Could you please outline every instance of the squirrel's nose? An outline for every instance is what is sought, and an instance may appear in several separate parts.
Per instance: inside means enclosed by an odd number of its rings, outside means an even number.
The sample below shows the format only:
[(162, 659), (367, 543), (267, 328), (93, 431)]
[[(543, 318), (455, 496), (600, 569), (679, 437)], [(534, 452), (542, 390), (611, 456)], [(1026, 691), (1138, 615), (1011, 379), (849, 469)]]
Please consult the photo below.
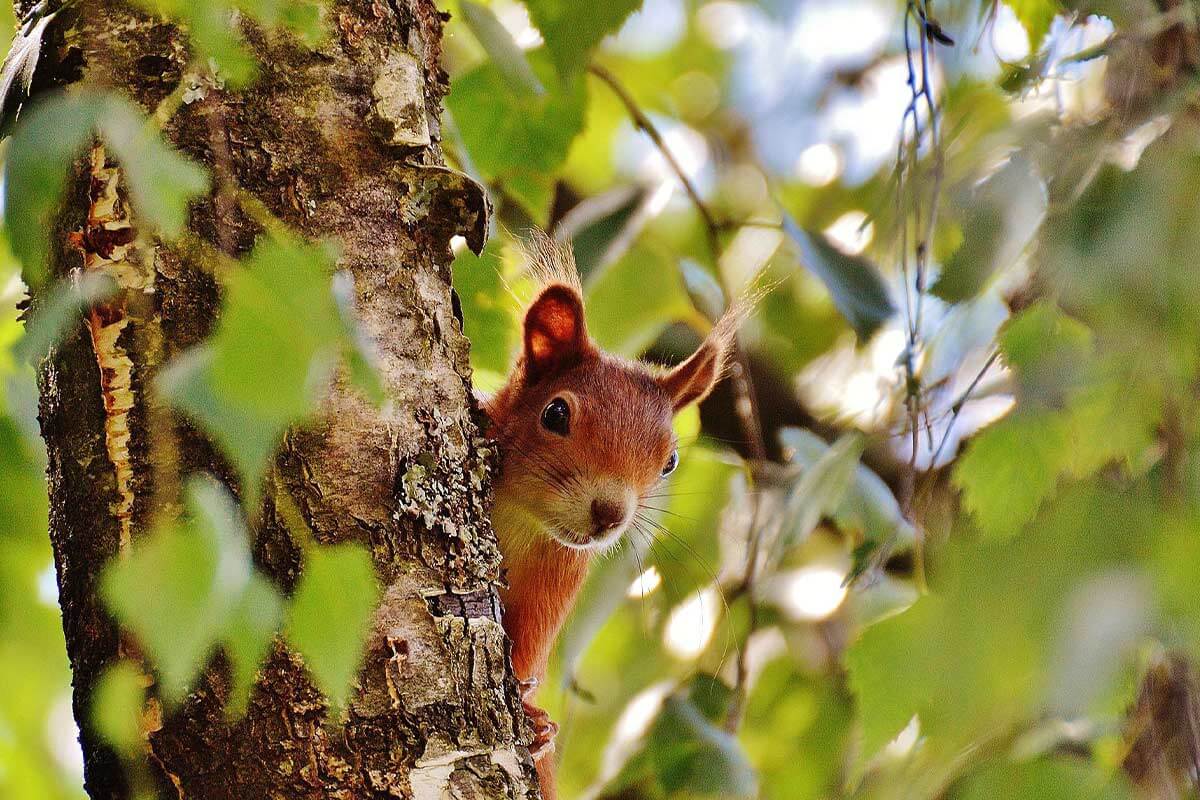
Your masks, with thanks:
[(592, 528), (595, 534), (600, 535), (619, 527), (625, 522), (626, 510), (623, 504), (614, 500), (597, 498), (592, 500), (591, 507)]

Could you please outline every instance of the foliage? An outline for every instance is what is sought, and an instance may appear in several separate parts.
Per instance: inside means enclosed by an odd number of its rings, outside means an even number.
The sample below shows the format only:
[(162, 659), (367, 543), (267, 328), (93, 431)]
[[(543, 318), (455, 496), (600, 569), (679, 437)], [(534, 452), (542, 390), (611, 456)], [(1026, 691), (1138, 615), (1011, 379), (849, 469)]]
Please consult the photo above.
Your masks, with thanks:
[[(1148, 20), (1142, 3), (1021, 0), (948, 4), (856, 2), (468, 0), (450, 4), (444, 61), (451, 78), (443, 145), (450, 162), (490, 187), (499, 222), (481, 256), (459, 252), (452, 270), (478, 389), (496, 388), (513, 358), (528, 284), (517, 242), (532, 223), (572, 240), (584, 279), (589, 331), (616, 354), (671, 363), (687, 355), (727, 305), (768, 286), (740, 329), (772, 460), (753, 460), (730, 387), (676, 421), (682, 463), (618, 551), (597, 563), (539, 699), (562, 725), (557, 745), (563, 798), (1113, 798), (1133, 796), (1121, 768), (1138, 680), (1164, 651), (1200, 659), (1197, 369), (1200, 134), (1176, 88), (1191, 86), (1195, 66), (1163, 62), (1160, 35), (1196, 36), (1180, 15)], [(224, 307), (210, 339), (173, 359), (155, 389), (213, 438), (243, 479), (240, 501), (210, 477), (188, 483), (187, 508), (164, 513), (156, 532), (103, 572), (104, 597), (145, 655), (110, 668), (89, 713), (118, 751), (132, 752), (149, 695), (178, 703), (206, 665), (224, 670), (232, 687), (228, 713), (239, 714), (273, 642), (288, 642), (335, 705), (350, 693), (377, 590), (368, 554), (352, 546), (318, 547), (271, 483), (268, 466), (285, 430), (310, 418), (340, 368), (374, 400), (379, 396), (332, 243), (307, 242), (276, 224), (241, 261), (214, 264)], [(15, 311), (0, 319), (0, 586), (0, 679), (23, 689), (0, 697), (0, 795), (77, 798), (66, 712), (69, 678), (53, 594), (31, 368), (113, 285), (91, 279), (45, 290), (23, 329)], [(50, 226), (74, 161), (96, 134), (123, 168), (142, 236), (177, 237), (209, 178), (118, 95), (88, 87), (29, 105), (7, 150), (0, 294), (12, 310), (25, 282), (42, 283)], [(310, 0), (144, 1), (191, 32), (197, 67), (234, 92), (256, 73), (228, 13), (316, 43), (329, 12)], [(293, 528), (305, 565), (289, 598), (254, 568), (248, 552), (257, 502), (266, 491)], [(921, 53), (931, 60), (933, 116), (921, 93)], [(1130, 90), (1129, 74), (1155, 81), (1145, 93)]]

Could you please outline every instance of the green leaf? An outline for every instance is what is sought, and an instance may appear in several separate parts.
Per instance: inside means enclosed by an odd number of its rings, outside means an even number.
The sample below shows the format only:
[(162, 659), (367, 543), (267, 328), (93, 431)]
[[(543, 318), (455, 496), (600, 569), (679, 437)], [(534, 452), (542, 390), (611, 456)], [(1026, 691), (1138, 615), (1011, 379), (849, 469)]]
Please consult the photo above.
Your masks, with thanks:
[(637, 213), (646, 200), (646, 189), (634, 186), (620, 186), (603, 194), (585, 199), (569, 211), (555, 226), (555, 237), (570, 241), (581, 277), (585, 282), (624, 254), (640, 229), (646, 222), (646, 215)]
[[(915, 537), (915, 531), (912, 525), (904, 516), (899, 504), (891, 490), (879, 476), (863, 464), (857, 463), (850, 481), (839, 503), (830, 514), (840, 530), (858, 534), (873, 553), (879, 547), (887, 547), (889, 551), (910, 549)], [(795, 428), (783, 428), (778, 435), (790, 462), (810, 471), (831, 453), (831, 448), (811, 431)], [(857, 577), (853, 571), (850, 577)]]
[(1129, 558), (1140, 537), (1156, 527), (1150, 500), (1132, 492), (1108, 492), (1087, 484), (1063, 493), (1039, 520), (1037, 534), (1006, 541), (965, 542), (957, 539), (940, 550), (926, 572), (936, 580), (932, 593), (922, 597), (909, 609), (866, 628), (846, 656), (851, 687), (858, 699), (862, 729), (862, 760), (868, 760), (901, 731), (914, 715), (919, 717), (923, 751), (936, 761), (948, 762), (973, 742), (990, 740), (1000, 732), (1041, 716), (1057, 663), (1062, 621), (1070, 612), (1073, 593)]
[(643, 746), (631, 756), (617, 776), (605, 786), (600, 796), (604, 798), (624, 797), (623, 792), (634, 787), (654, 787), (652, 797), (722, 798), (729, 799), (757, 797), (757, 776), (736, 738), (719, 726), (728, 710), (733, 692), (718, 679), (701, 673), (668, 695), (645, 737)]
[(24, 436), (12, 416), (0, 414), (0, 485), (5, 488), (0, 494), (0, 548), (11, 545), (14, 540), (41, 540), (46, 534), (46, 475), (44, 450), (40, 444), (34, 445), (31, 436)]
[(681, 259), (680, 264), (680, 271), (689, 296), (698, 310), (711, 320), (716, 321), (726, 309), (727, 303), (723, 288), (710, 271), (691, 259)]
[(868, 339), (895, 311), (886, 288), (875, 265), (861, 257), (845, 254), (830, 244), (822, 234), (803, 230), (784, 212), (783, 221), (785, 231), (798, 248), (800, 259), (804, 266), (820, 279), (829, 291), (835, 305), (855, 331), (861, 341)]
[(841, 505), (856, 476), (856, 468), (866, 441), (860, 434), (852, 432), (844, 434), (808, 468), (804, 470), (785, 501), (781, 519), (779, 537), (772, 545), (772, 557), (777, 560), (791, 547), (805, 540), (823, 517), (833, 514)]
[(140, 670), (130, 661), (122, 660), (106, 667), (92, 695), (91, 702), (91, 717), (96, 729), (112, 747), (125, 756), (133, 756), (143, 744), (142, 717), (146, 696), (146, 681)]
[(306, 552), (304, 568), (293, 598), (286, 631), (288, 640), (303, 657), (316, 684), (327, 696), (334, 707), (343, 707), (349, 697), (363, 657), (363, 647), (378, 597), (378, 590), (371, 556), (364, 548), (351, 542), (336, 545), (312, 547)]
[(171, 403), (212, 434), (225, 452), (231, 457), (246, 480), (245, 490), (253, 496), (259, 491), (257, 476), (265, 469), (291, 419), (289, 415), (281, 415), (273, 408), (233, 404), (213, 389), (212, 366), (217, 354), (211, 345), (200, 345), (174, 358), (157, 376), (157, 388)]
[(231, 679), (231, 690), (225, 713), (232, 718), (240, 717), (245, 711), (262, 662), (267, 656), (284, 615), (284, 602), (271, 582), (257, 572), (252, 575), (241, 596), (241, 601), (233, 610), (224, 636), (225, 652), (230, 663)]
[(670, 323), (694, 318), (695, 312), (676, 266), (678, 262), (668, 254), (638, 246), (594, 277), (587, 288), (585, 305), (589, 333), (604, 349), (634, 358), (648, 348)]
[[(179, 522), (166, 524), (136, 546), (132, 554), (107, 566), (101, 578), (102, 597), (121, 622), (136, 634), (159, 673), (164, 697), (171, 703), (179, 700), (220, 643), (229, 640), (235, 664), (252, 658), (256, 647), (248, 646), (262, 637), (263, 628), (276, 628), (280, 603), (272, 587), (254, 574), (249, 547), (249, 536), (236, 504), (226, 489), (211, 479), (194, 479), (186, 486), (187, 517)], [(249, 633), (240, 627), (253, 617), (255, 629)]]
[(6, 227), (10, 234), (13, 253), (22, 263), (25, 282), (32, 286), (39, 284), (44, 274), (49, 231), (53, 229), (55, 216), (63, 197), (66, 181), (72, 164), (92, 135), (104, 105), (101, 97), (93, 94), (59, 95), (36, 104), (26, 111), (10, 142), (5, 162), (4, 203)]
[(462, 312), (464, 333), (471, 342), (471, 361), (473, 368), (485, 370), (501, 375), (507, 373), (517, 336), (517, 327), (508, 307), (502, 273), (501, 242), (497, 239), (490, 240), (480, 255), (476, 256), (466, 248), (456, 255), (452, 268), (453, 284)]
[(561, 82), (552, 72), (543, 55), (534, 52), (530, 58), (532, 70), (548, 91), (540, 95), (514, 95), (502, 70), (490, 60), (457, 79), (446, 102), (472, 162), (485, 181), (501, 183), (505, 190), (521, 199), (534, 219), (545, 221), (553, 180), (566, 159), (570, 145), (584, 125), (586, 88), (581, 77)]
[(617, 31), (629, 15), (641, 7), (643, 0), (613, 0), (609, 2), (592, 4), (574, 2), (570, 0), (529, 0), (527, 4), (532, 20), (541, 32), (560, 75), (570, 77), (580, 73), (588, 62), (592, 50), (608, 35)]
[(963, 242), (946, 264), (931, 290), (935, 295), (949, 302), (961, 302), (978, 294), (995, 274), (1014, 265), (1035, 234), (1045, 214), (1047, 203), (1046, 190), (1030, 162), (1017, 154), (976, 188), (970, 195), (956, 203), (957, 207), (966, 209), (962, 223)]
[(1028, 399), (1039, 397), (1045, 398), (1048, 404), (1056, 404), (1063, 388), (1068, 388), (1077, 381), (1082, 368), (1089, 358), (1092, 350), (1092, 335), (1086, 326), (1062, 313), (1049, 302), (1041, 302), (1029, 307), (1005, 323), (997, 342), (1007, 364), (1018, 372), (1024, 396)]
[(994, 538), (1006, 538), (1015, 534), (1034, 517), (1042, 503), (1054, 490), (1063, 467), (1063, 460), (1069, 441), (1068, 429), (1062, 417), (1049, 412), (1019, 411), (992, 425), (973, 438), (954, 469), (954, 482), (963, 489), (963, 502), (985, 535)]
[(1044, 500), (1052, 494), (1061, 477), (1084, 478), (1112, 461), (1130, 464), (1153, 442), (1162, 404), (1153, 376), (1141, 374), (1147, 367), (1097, 352), (1089, 329), (1046, 303), (1037, 303), (1007, 322), (998, 338), (1000, 350), (1017, 377), (1018, 410), (976, 435), (955, 467), (954, 481), (963, 491), (964, 506), (970, 510), (984, 535), (1008, 538), (1033, 518)]
[(720, 565), (721, 543), (718, 524), (722, 511), (730, 500), (732, 483), (741, 470), (738, 462), (702, 445), (681, 449), (680, 465), (663, 494), (669, 493), (669, 498), (650, 501), (651, 505), (665, 504), (666, 513), (658, 521), (659, 526), (648, 526), (647, 534), (653, 541), (651, 552), (643, 559), (646, 565), (655, 567), (662, 577), (661, 598), (671, 606), (693, 596), (702, 587), (717, 582)]
[(576, 679), (580, 663), (593, 641), (618, 608), (627, 601), (626, 593), (631, 584), (645, 566), (649, 544), (643, 537), (627, 536), (616, 553), (597, 562), (589, 571), (579, 597), (558, 636), (554, 655), (558, 661), (563, 687), (567, 689)]
[(853, 700), (841, 676), (811, 675), (792, 658), (785, 654), (768, 663), (754, 682), (739, 737), (761, 777), (763, 798), (832, 798), (846, 795), (841, 792), (845, 755), (853, 745)]
[[(244, 489), (252, 496), (259, 490), (259, 477), (287, 427), (310, 416), (329, 384), (340, 358), (348, 353), (363, 360), (352, 373), (371, 391), (369, 366), (352, 325), (351, 311), (339, 306), (332, 282), (333, 256), (327, 248), (292, 240), (262, 239), (241, 268), (226, 276), (223, 311), (215, 333), (208, 342), (176, 358), (158, 377), (162, 394), (211, 433), (236, 464), (245, 480)], [(270, 365), (271, 380), (263, 380), (264, 365)]]
[(207, 172), (166, 145), (137, 108), (123, 98), (89, 92), (56, 95), (35, 105), (22, 119), (11, 141), (5, 168), (5, 210), (14, 253), (22, 262), (26, 281), (32, 285), (40, 284), (45, 268), (49, 234), (63, 197), (66, 181), (73, 163), (97, 132), (117, 157), (134, 203), (137, 224), (144, 222), (166, 236), (177, 235), (185, 225), (187, 206), (191, 199), (208, 189)]
[(462, 0), (461, 8), (465, 21), (492, 61), (506, 80), (509, 88), (516, 95), (540, 95), (545, 92), (521, 49), (516, 45), (511, 36), (490, 9), (467, 0)]
[(114, 151), (130, 190), (139, 222), (146, 221), (166, 237), (177, 237), (187, 224), (188, 204), (193, 198), (207, 191), (209, 184), (207, 171), (166, 144), (142, 112), (135, 106), (120, 98), (109, 97), (99, 126), (103, 139)]

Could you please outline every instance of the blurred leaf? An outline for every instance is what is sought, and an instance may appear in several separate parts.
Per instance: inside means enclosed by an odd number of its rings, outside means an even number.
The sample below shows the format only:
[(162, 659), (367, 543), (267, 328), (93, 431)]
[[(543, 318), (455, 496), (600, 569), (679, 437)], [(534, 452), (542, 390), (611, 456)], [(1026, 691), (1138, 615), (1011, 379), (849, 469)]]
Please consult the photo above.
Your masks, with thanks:
[(1152, 631), (1152, 598), (1150, 589), (1143, 577), (1130, 570), (1116, 569), (1080, 582), (1065, 598), (1057, 621), (1056, 640), (1051, 645), (1052, 656), (1051, 677), (1047, 705), (1054, 716), (1061, 719), (1085, 719), (1094, 712), (1097, 701), (1118, 685), (1122, 667), (1132, 667), (1137, 648)]
[(649, 543), (644, 539), (631, 534), (626, 537), (619, 550), (610, 557), (599, 561), (591, 568), (576, 603), (558, 635), (554, 656), (559, 660), (562, 681), (564, 688), (576, 683), (579, 663), (595, 638), (619, 606), (628, 602), (627, 591), (634, 580), (645, 567)]
[(343, 708), (350, 695), (364, 654), (363, 647), (378, 597), (378, 589), (371, 555), (363, 548), (355, 543), (341, 543), (336, 545), (311, 547), (306, 551), (304, 568), (293, 598), (287, 625), (287, 638), (302, 656), (317, 685), (335, 708)]
[(972, 354), (982, 354), (992, 347), (999, 329), (1009, 317), (1008, 306), (996, 291), (987, 291), (972, 300), (952, 306), (938, 327), (926, 341), (925, 359), (921, 367), (921, 379), (925, 385), (932, 385), (953, 376)]
[(1109, 773), (1085, 760), (1060, 756), (1041, 758), (1029, 761), (992, 760), (963, 780), (959, 791), (955, 793), (956, 800), (994, 800), (998, 798), (1037, 798), (1041, 800), (1122, 800), (1131, 796), (1129, 789), (1119, 775)]
[(246, 491), (253, 496), (259, 491), (258, 479), (278, 445), (292, 417), (280, 414), (270, 406), (263, 408), (251, 405), (241, 406), (230, 402), (215, 390), (211, 374), (217, 351), (210, 345), (201, 345), (176, 356), (157, 376), (157, 385), (163, 396), (213, 435), (222, 448), (233, 460), (244, 477)]
[(91, 713), (93, 724), (106, 741), (124, 756), (134, 756), (144, 742), (142, 718), (146, 695), (146, 682), (140, 671), (131, 661), (121, 660), (105, 669), (92, 695), (91, 702)]
[(571, 0), (530, 0), (527, 4), (533, 22), (541, 32), (560, 75), (570, 78), (582, 71), (589, 59), (591, 51), (608, 34), (615, 33), (630, 14), (641, 7), (643, 0), (618, 0), (597, 4), (576, 3)]
[(462, 311), (464, 333), (471, 342), (471, 360), (473, 367), (503, 374), (508, 370), (518, 335), (517, 325), (506, 304), (507, 291), (502, 276), (502, 245), (499, 239), (491, 239), (478, 257), (464, 247), (456, 256), (452, 266), (453, 285)]
[(844, 754), (852, 742), (853, 701), (840, 678), (804, 675), (792, 657), (785, 655), (771, 661), (754, 682), (746, 713), (746, 720), (738, 735), (762, 779), (762, 798), (778, 800), (837, 797), (841, 788)]
[[(847, 654), (851, 685), (858, 699), (863, 732), (862, 760), (868, 759), (900, 732), (914, 715), (919, 716), (923, 751), (940, 762), (953, 759), (968, 742), (990, 738), (1025, 719), (1038, 718), (1051, 681), (1059, 620), (1068, 594), (1118, 559), (1127, 558), (1141, 536), (1154, 525), (1146, 499), (1136, 492), (1108, 493), (1083, 485), (1063, 494), (1039, 521), (1037, 534), (1002, 542), (953, 542), (942, 549), (927, 572), (938, 580), (933, 592), (920, 598), (909, 610), (868, 627)], [(1103, 530), (1121, 531), (1121, 536), (1096, 536)]]
[(0, 547), (11, 546), (14, 539), (40, 540), (45, 537), (47, 508), (44, 453), (37, 449), (22, 435), (13, 418), (7, 415), (0, 415), (0, 485), (5, 488), (0, 494)]
[(232, 611), (229, 626), (225, 633), (225, 653), (230, 662), (231, 680), (230, 696), (225, 711), (230, 718), (237, 718), (244, 714), (262, 662), (267, 656), (284, 615), (284, 602), (271, 582), (256, 572), (252, 575), (243, 592), (239, 603)]
[(63, 198), (67, 178), (73, 162), (80, 154), (95, 129), (104, 104), (102, 98), (94, 94), (59, 95), (37, 103), (26, 111), (10, 142), (5, 161), (4, 192), (5, 219), (14, 255), (22, 262), (24, 282), (32, 286), (39, 284), (45, 269), (48, 233), (53, 227), (54, 216)]
[(785, 213), (783, 217), (785, 231), (798, 248), (802, 264), (819, 278), (829, 291), (835, 305), (854, 329), (860, 340), (866, 341), (894, 312), (888, 293), (875, 265), (863, 258), (845, 254), (829, 243), (822, 234), (808, 232), (801, 228)]
[(646, 189), (636, 186), (621, 186), (609, 192), (585, 199), (569, 211), (555, 227), (554, 237), (570, 241), (575, 254), (578, 269), (585, 284), (596, 273), (624, 255), (646, 220), (640, 212), (646, 198)]
[[(1027, 309), (1006, 324), (999, 338), (1000, 350), (1017, 375), (1019, 403), (1017, 411), (976, 435), (954, 469), (954, 480), (963, 490), (963, 502), (986, 535), (1004, 537), (1015, 533), (1033, 518), (1042, 502), (1053, 493), (1060, 477), (1083, 478), (1112, 461), (1130, 463), (1152, 442), (1160, 411), (1153, 382), (1139, 376), (1143, 365), (1119, 363), (1095, 352), (1091, 331), (1047, 304), (1042, 302)], [(1010, 457), (1020, 451), (1021, 459)]]
[(1045, 190), (1033, 166), (1018, 154), (976, 187), (969, 197), (955, 204), (960, 208), (966, 209), (962, 223), (964, 242), (949, 260), (932, 288), (933, 294), (949, 302), (961, 302), (978, 294), (996, 273), (1014, 264), (1035, 234), (1045, 214), (1047, 201)]
[(1000, 538), (1013, 535), (1033, 518), (1041, 504), (1053, 491), (1056, 485), (1068, 443), (1068, 433), (1062, 419), (1054, 414), (1031, 411), (1018, 411), (990, 426), (973, 439), (954, 469), (954, 480), (963, 490), (963, 502), (985, 535)]
[(36, 365), (48, 354), (50, 349), (62, 336), (70, 324), (78, 322), (80, 313), (95, 303), (106, 298), (116, 290), (116, 284), (109, 276), (97, 273), (89, 273), (81, 276), (79, 280), (63, 279), (49, 292), (49, 296), (26, 325), (24, 335), (14, 348), (14, 356), (19, 360)]
[(136, 107), (118, 96), (90, 93), (52, 95), (27, 111), (15, 131), (5, 162), (5, 214), (14, 254), (22, 261), (26, 283), (39, 285), (45, 268), (48, 240), (72, 165), (97, 131), (119, 160), (139, 219), (169, 236), (179, 233), (185, 222), (188, 201), (208, 188), (206, 171), (167, 146)]
[(531, 67), (548, 91), (541, 95), (515, 95), (509, 90), (507, 78), (495, 62), (486, 62), (456, 80), (446, 103), (454, 118), (471, 160), (484, 179), (497, 182), (521, 200), (536, 222), (545, 223), (553, 178), (565, 160), (571, 143), (583, 127), (586, 92), (582, 77), (559, 81), (540, 52), (530, 55)]
[[(236, 665), (260, 654), (264, 627), (274, 630), (279, 615), (264, 624), (280, 606), (274, 589), (253, 571), (248, 534), (235, 501), (224, 487), (210, 479), (194, 479), (187, 484), (187, 518), (175, 523), (167, 523), (135, 547), (132, 554), (105, 567), (100, 588), (107, 604), (125, 626), (135, 633), (158, 671), (164, 698), (169, 702), (179, 701), (220, 642), (227, 642)], [(257, 619), (254, 631), (239, 628), (251, 615)]]
[(615, 778), (606, 785), (600, 794), (601, 798), (620, 798), (629, 787), (638, 787), (638, 797), (668, 798), (677, 797), (702, 798), (749, 798), (757, 796), (757, 777), (735, 737), (718, 726), (727, 712), (731, 694), (730, 689), (714, 677), (700, 674), (667, 696), (646, 735), (643, 746), (627, 762)]
[(595, 276), (587, 287), (585, 304), (589, 334), (606, 350), (634, 358), (650, 346), (667, 325), (673, 322), (692, 318), (696, 313), (686, 293), (675, 262), (663, 253), (639, 245)]
[(207, 191), (209, 182), (206, 170), (168, 146), (140, 109), (123, 99), (109, 97), (99, 126), (105, 143), (113, 149), (129, 187), (137, 214), (137, 221), (146, 221), (168, 238), (182, 234), (187, 222), (188, 204), (193, 198)]
[(710, 320), (716, 321), (725, 310), (727, 304), (723, 288), (710, 271), (691, 259), (681, 259), (680, 270), (690, 298), (695, 306)]
[(1086, 326), (1059, 311), (1051, 303), (1043, 302), (1027, 308), (1005, 324), (998, 339), (998, 345), (1006, 363), (1018, 373), (1022, 400), (1043, 406), (1060, 407), (1066, 393), (1079, 384), (1092, 353), (1093, 336)]
[(660, 493), (666, 496), (649, 500), (646, 505), (661, 507), (666, 511), (646, 533), (654, 541), (644, 563), (656, 567), (663, 579), (661, 594), (664, 602), (673, 605), (693, 596), (699, 588), (717, 582), (720, 565), (720, 515), (731, 498), (731, 482), (741, 471), (739, 464), (718, 452), (699, 446), (682, 448), (679, 468)]
[(490, 9), (467, 0), (463, 0), (460, 4), (464, 20), (507, 82), (509, 89), (516, 95), (540, 95), (545, 92), (525, 57), (523, 51), (516, 45), (511, 36)]
[[(339, 308), (332, 285), (333, 257), (327, 248), (295, 241), (264, 238), (246, 259), (244, 268), (228, 273), (222, 313), (215, 332), (208, 342), (176, 358), (159, 376), (159, 386), (167, 398), (211, 433), (238, 467), (245, 481), (243, 489), (252, 496), (258, 492), (260, 476), (286, 428), (313, 413), (342, 355), (359, 353), (364, 362), (350, 376), (367, 383), (366, 391), (372, 394), (371, 376), (348, 313)], [(271, 367), (271, 381), (263, 381), (263, 364)]]
[[(892, 491), (880, 477), (862, 463), (855, 465), (852, 479), (831, 515), (838, 528), (844, 531), (857, 533), (872, 552), (880, 546), (908, 550), (915, 537), (915, 530), (905, 517)], [(790, 462), (798, 465), (809, 471), (830, 454), (830, 447), (810, 431), (794, 428), (783, 428), (779, 434), (780, 441)], [(853, 571), (851, 577), (857, 577)]]
[(858, 461), (865, 445), (864, 437), (856, 433), (845, 433), (803, 472), (785, 500), (779, 538), (773, 545), (773, 558), (777, 559), (792, 546), (805, 540), (823, 517), (831, 515), (840, 507), (847, 492), (855, 482)]
[(378, 407), (386, 401), (387, 397), (379, 371), (379, 356), (375, 344), (359, 325), (356, 307), (356, 293), (352, 273), (347, 269), (340, 269), (333, 275), (331, 288), (343, 327), (349, 381), (368, 401)]

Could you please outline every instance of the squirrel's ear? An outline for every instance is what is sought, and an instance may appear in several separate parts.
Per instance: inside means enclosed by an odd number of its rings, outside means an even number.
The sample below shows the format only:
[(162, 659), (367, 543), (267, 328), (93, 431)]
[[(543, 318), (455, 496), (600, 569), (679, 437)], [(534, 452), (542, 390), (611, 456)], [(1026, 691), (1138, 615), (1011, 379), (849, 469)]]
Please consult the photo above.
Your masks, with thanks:
[(686, 360), (658, 379), (659, 384), (672, 399), (673, 409), (677, 412), (687, 406), (705, 399), (724, 375), (728, 358), (732, 351), (736, 320), (732, 315), (726, 315), (714, 328), (694, 353)]
[(544, 289), (526, 313), (524, 324), (524, 354), (526, 378), (532, 382), (547, 374), (559, 371), (578, 363), (591, 349), (585, 326), (583, 303), (577, 290), (564, 284), (555, 284)]

